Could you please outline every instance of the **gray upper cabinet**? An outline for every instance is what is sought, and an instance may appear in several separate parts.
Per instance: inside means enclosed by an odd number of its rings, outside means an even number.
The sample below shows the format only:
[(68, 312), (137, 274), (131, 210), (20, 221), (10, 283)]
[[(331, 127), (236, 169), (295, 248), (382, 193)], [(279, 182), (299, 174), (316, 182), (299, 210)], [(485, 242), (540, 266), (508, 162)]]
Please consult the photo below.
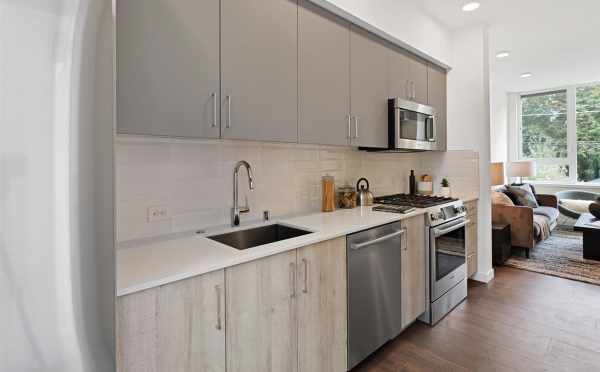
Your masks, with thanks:
[(387, 126), (388, 72), (388, 50), (381, 40), (376, 37), (357, 27), (351, 27), (351, 84), (352, 144), (357, 146), (383, 148), (388, 147)]
[(445, 70), (439, 67), (432, 65), (428, 65), (428, 104), (436, 109), (436, 120), (438, 147), (437, 145), (439, 151), (445, 151), (447, 147), (447, 74)]
[(285, 0), (221, 0), (221, 84), (222, 100), (221, 137), (229, 139), (256, 140), (288, 142), (297, 142), (298, 94), (298, 63), (297, 40), (298, 10), (297, 1)]
[(305, 0), (299, 0), (299, 33), (298, 37), (299, 61), (298, 67), (299, 87), (299, 112), (298, 125), (299, 143), (305, 143), (336, 145), (349, 145), (350, 83), (350, 24)]
[(409, 56), (403, 51), (396, 47), (391, 46), (388, 53), (389, 67), (389, 98), (399, 98), (407, 100), (411, 98), (411, 92), (410, 90), (412, 87), (410, 83), (409, 72)]
[(428, 100), (428, 70), (426, 62), (415, 56), (410, 56), (408, 66), (409, 79), (411, 85), (409, 89), (412, 94), (410, 99), (419, 103), (426, 104)]
[(117, 52), (117, 130), (121, 133), (158, 135), (163, 136), (219, 138), (219, 0), (155, 0), (151, 1), (137, 0), (120, 0), (116, 2)]

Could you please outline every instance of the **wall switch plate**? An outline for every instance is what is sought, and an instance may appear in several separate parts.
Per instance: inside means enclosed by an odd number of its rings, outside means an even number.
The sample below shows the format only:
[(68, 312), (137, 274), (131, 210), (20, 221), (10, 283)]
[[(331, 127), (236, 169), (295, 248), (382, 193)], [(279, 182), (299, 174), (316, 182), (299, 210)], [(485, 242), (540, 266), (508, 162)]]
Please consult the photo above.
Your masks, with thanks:
[(147, 208), (147, 222), (151, 223), (152, 222), (167, 220), (171, 217), (170, 212), (167, 206), (156, 206), (152, 207)]

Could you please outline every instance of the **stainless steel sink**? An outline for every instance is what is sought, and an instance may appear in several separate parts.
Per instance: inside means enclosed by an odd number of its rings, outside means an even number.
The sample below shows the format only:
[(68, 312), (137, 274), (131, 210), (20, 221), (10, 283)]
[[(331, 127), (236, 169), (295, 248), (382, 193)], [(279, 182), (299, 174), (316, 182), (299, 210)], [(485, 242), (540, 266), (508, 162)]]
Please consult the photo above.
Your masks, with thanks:
[(237, 249), (241, 250), (288, 239), (308, 234), (312, 233), (311, 232), (279, 224), (273, 224), (265, 226), (249, 229), (236, 231), (224, 234), (212, 236), (208, 236), (209, 239), (216, 241)]

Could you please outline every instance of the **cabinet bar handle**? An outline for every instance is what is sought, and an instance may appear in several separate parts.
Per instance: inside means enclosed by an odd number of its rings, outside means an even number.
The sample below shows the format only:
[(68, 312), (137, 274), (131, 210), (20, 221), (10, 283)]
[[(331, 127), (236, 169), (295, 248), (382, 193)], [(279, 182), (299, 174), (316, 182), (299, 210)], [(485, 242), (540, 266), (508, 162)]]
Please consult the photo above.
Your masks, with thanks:
[(354, 138), (357, 139), (359, 138), (359, 121), (358, 116), (356, 116), (354, 117), (355, 123), (355, 134)]
[(217, 322), (216, 327), (217, 331), (222, 329), (221, 310), (221, 294), (220, 285), (216, 285), (215, 288), (216, 293), (217, 297)]
[(216, 93), (212, 93), (211, 95), (213, 102), (213, 120), (211, 126), (214, 127), (212, 128), (217, 127), (217, 100)]
[(402, 241), (403, 249), (404, 251), (408, 251), (408, 241), (407, 232), (407, 228), (403, 228), (401, 229), (402, 233)]
[(291, 298), (295, 298), (296, 294), (296, 267), (295, 263), (291, 262), (290, 265), (290, 278), (291, 276), (290, 284), (291, 288), (290, 289), (291, 294), (290, 295)]
[(351, 129), (351, 115), (347, 115), (347, 138), (350, 139), (352, 138)]
[(227, 119), (226, 128), (231, 128), (231, 96), (229, 95), (226, 96), (227, 102)]
[(411, 82), (412, 90), (412, 98), (413, 100), (416, 99), (416, 87), (414, 82)]
[(304, 287), (302, 291), (304, 293), (308, 293), (308, 260), (303, 258), (302, 260), (304, 267)]

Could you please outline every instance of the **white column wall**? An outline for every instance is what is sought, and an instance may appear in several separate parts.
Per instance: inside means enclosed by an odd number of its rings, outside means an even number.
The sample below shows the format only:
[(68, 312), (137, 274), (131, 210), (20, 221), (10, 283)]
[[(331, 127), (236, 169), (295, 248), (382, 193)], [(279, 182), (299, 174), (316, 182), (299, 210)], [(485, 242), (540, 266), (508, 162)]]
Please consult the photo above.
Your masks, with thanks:
[(479, 152), (479, 170), (478, 239), (478, 270), (473, 279), (485, 282), (490, 281), (493, 277), (491, 246), (491, 212), (489, 167), (490, 161), (490, 98), (489, 75), (489, 50), (487, 30), (483, 27), (474, 27), (455, 32), (452, 37), (452, 52), (453, 68), (448, 75), (448, 150), (468, 149)]

